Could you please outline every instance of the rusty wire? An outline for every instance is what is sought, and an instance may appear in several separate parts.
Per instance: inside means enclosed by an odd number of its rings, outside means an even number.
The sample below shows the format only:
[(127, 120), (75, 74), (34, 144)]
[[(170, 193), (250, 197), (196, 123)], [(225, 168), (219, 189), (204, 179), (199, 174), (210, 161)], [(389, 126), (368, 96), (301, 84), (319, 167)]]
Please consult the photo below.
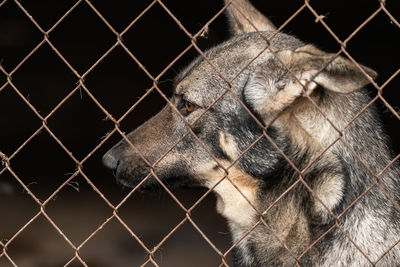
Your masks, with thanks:
[[(228, 266), (227, 257), (231, 251), (257, 227), (262, 225), (280, 242), (282, 246), (296, 262), (296, 266), (300, 266), (301, 258), (313, 247), (328, 234), (335, 229), (341, 231), (367, 260), (374, 266), (395, 246), (400, 243), (400, 239), (389, 248), (375, 261), (371, 260), (368, 256), (351, 238), (339, 224), (341, 218), (373, 188), (378, 188), (400, 212), (400, 207), (384, 189), (379, 182), (380, 177), (400, 156), (399, 154), (382, 170), (378, 173), (374, 173), (360, 157), (342, 137), (345, 130), (374, 103), (379, 100), (400, 120), (399, 115), (394, 109), (384, 98), (382, 94), (384, 88), (400, 73), (400, 68), (385, 82), (380, 86), (362, 69), (346, 49), (347, 43), (378, 14), (383, 13), (400, 29), (400, 24), (385, 6), (385, 1), (380, 1), (379, 7), (352, 32), (345, 40), (341, 40), (327, 24), (324, 20), (325, 16), (318, 13), (307, 0), (268, 38), (264, 37), (253, 24), (249, 22), (265, 41), (265, 47), (230, 80), (226, 79), (207, 57), (197, 44), (197, 40), (214, 20), (221, 15), (227, 7), (236, 8), (235, 4), (231, 1), (217, 12), (197, 33), (191, 34), (180, 21), (161, 0), (154, 0), (120, 32), (113, 27), (90, 0), (77, 0), (68, 11), (63, 14), (57, 22), (46, 31), (39, 24), (31, 14), (27, 11), (19, 0), (2, 0), (0, 4), (0, 8), (8, 1), (13, 1), (39, 31), (43, 34), (43, 39), (19, 62), (15, 68), (8, 72), (0, 65), (0, 70), (7, 78), (6, 82), (0, 86), (0, 92), (9, 85), (43, 124), (29, 137), (9, 156), (0, 152), (2, 167), (0, 175), (8, 171), (40, 207), (40, 211), (36, 214), (8, 240), (0, 243), (1, 249), (0, 258), (5, 257), (13, 266), (18, 266), (7, 253), (7, 247), (34, 221), (42, 214), (76, 253), (64, 266), (68, 266), (77, 259), (82, 265), (87, 266), (86, 262), (80, 255), (80, 249), (114, 218), (118, 221), (148, 254), (148, 258), (142, 266), (149, 263), (159, 267), (154, 255), (167, 239), (185, 223), (189, 222), (211, 247), (221, 258), (221, 266)], [(331, 144), (321, 150), (308, 164), (305, 168), (299, 169), (278, 146), (268, 134), (268, 129), (272, 122), (264, 126), (231, 89), (232, 82), (259, 56), (267, 50), (280, 60), (276, 53), (269, 46), (271, 40), (280, 32), (297, 16), (305, 10), (309, 10), (315, 17), (315, 22), (321, 24), (340, 46), (340, 49), (319, 72), (320, 72), (337, 57), (342, 54), (346, 55), (368, 79), (378, 92), (377, 96), (366, 105), (342, 128), (337, 127), (309, 96), (305, 96), (337, 132), (338, 136)], [(375, 181), (340, 214), (336, 215), (321, 201), (304, 179), (305, 172), (330, 148), (337, 142), (342, 142), (371, 175), (375, 177)], [(193, 47), (226, 83), (226, 90), (208, 107), (204, 111), (195, 122), (189, 123), (181, 114), (158, 85), (159, 79), (184, 55)], [(254, 146), (264, 138), (270, 142), (298, 174), (298, 179), (268, 207), (264, 210), (258, 210), (229, 177), (229, 170)], [(215, 185), (206, 192), (190, 207), (186, 208), (161, 180), (154, 171), (154, 166), (161, 160), (188, 135), (193, 136), (201, 145), (218, 166), (226, 174)], [(263, 130), (263, 133), (228, 166), (223, 166), (194, 132), (193, 127), (225, 94), (231, 94), (250, 115)], [(287, 193), (299, 184), (303, 185), (327, 211), (335, 220), (335, 224), (319, 237), (300, 255), (295, 255), (279, 237), (263, 218)], [(130, 141), (120, 127), (120, 122), (145, 99), (152, 92), (157, 92), (172, 108), (178, 114), (188, 127), (189, 131), (171, 147), (157, 160), (152, 165), (144, 156)], [(117, 47), (121, 47), (126, 53), (154, 83), (119, 119), (112, 116), (95, 97), (85, 83), (85, 77)], [(224, 179), (230, 182), (258, 215), (258, 221), (224, 252), (219, 250), (191, 217), (191, 213)], [(149, 174), (116, 205), (113, 205), (107, 198), (95, 185), (83, 170), (83, 165), (113, 134), (119, 134), (135, 151), (150, 169)], [(155, 5), (159, 5), (175, 22), (180, 29), (192, 42), (156, 76), (152, 75), (130, 50), (125, 44), (122, 37)], [(29, 58), (39, 50), (44, 44), (48, 44), (55, 53), (77, 78), (77, 86), (52, 109), (44, 118), (21, 92), (12, 81), (12, 77)], [(153, 248), (148, 248), (140, 238), (118, 214), (118, 210), (138, 189), (149, 178), (153, 176), (185, 213), (185, 217)], [(77, 71), (54, 45), (51, 40), (51, 34), (66, 17), (78, 6), (83, 4), (87, 5), (100, 19), (115, 36), (116, 41), (103, 55), (82, 74)], [(47, 124), (48, 119), (78, 90), (84, 90), (87, 94), (108, 119), (114, 123), (114, 129), (93, 149), (81, 160), (77, 159), (50, 128)], [(43, 130), (47, 132), (73, 161), (77, 169), (44, 201), (39, 200), (35, 195), (13, 170), (11, 160), (36, 136)], [(108, 218), (80, 244), (75, 245), (46, 212), (46, 205), (70, 182), (78, 175), (82, 176), (91, 187), (113, 211), (112, 215)], [(282, 65), (290, 72), (289, 68), (281, 61)]]

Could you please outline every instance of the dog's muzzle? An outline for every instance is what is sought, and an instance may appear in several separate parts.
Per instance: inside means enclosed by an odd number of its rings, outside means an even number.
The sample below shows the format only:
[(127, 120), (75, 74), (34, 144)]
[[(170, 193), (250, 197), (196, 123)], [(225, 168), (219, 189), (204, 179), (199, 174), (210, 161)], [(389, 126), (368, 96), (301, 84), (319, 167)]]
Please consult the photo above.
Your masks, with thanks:
[(110, 153), (105, 153), (102, 159), (103, 164), (108, 168), (114, 171), (116, 170), (119, 164), (119, 160), (115, 158), (115, 156)]

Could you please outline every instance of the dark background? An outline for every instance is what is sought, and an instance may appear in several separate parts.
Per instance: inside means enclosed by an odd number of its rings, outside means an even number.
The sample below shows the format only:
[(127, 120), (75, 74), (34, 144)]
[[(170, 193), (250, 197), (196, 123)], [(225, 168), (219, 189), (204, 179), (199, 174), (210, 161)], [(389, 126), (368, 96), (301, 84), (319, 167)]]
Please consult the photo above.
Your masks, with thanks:
[[(117, 47), (86, 76), (84, 83), (100, 103), (113, 117), (119, 119), (154, 83), (121, 47)], [(12, 82), (44, 118), (76, 87), (79, 79), (48, 45), (44, 44), (12, 74)], [(86, 3), (82, 2), (49, 34), (49, 40), (80, 75), (86, 72), (118, 39)], [(155, 78), (192, 42), (159, 4), (155, 4), (123, 37), (124, 44)], [(16, 174), (40, 200), (45, 201), (78, 167), (64, 150), (46, 131), (42, 130), (11, 159), (10, 166)], [(81, 88), (48, 118), (47, 126), (79, 161), (86, 157), (115, 126)], [(112, 210), (79, 174), (70, 184), (65, 186), (46, 206), (47, 213), (77, 247), (112, 214)], [(379, 72), (377, 82), (380, 86), (400, 68), (400, 48), (399, 27), (382, 11), (348, 42), (346, 49), (357, 61)], [(185, 213), (167, 193), (155, 196), (135, 192), (117, 212), (150, 250), (185, 217)], [(7, 248), (8, 255), (20, 266), (63, 266), (75, 255), (73, 250), (43, 216), (39, 217), (17, 236)], [(89, 266), (139, 266), (147, 260), (146, 252), (117, 220), (113, 219), (80, 249), (80, 254)], [(0, 7), (0, 65), (10, 73), (43, 39), (43, 35), (15, 3), (10, 0)], [(14, 90), (10, 85), (4, 86), (7, 77), (0, 71), (0, 151), (10, 157), (43, 123)], [(218, 266), (221, 261), (219, 256), (190, 223), (184, 223), (163, 245), (156, 254), (156, 262), (162, 266)], [(5, 171), (0, 177), (0, 239), (4, 244), (41, 209), (9, 172)], [(341, 1), (311, 1), (311, 5), (340, 39), (344, 40), (380, 6), (377, 0)], [(117, 132), (83, 164), (83, 172), (113, 205), (117, 205), (130, 191), (116, 184), (110, 172), (101, 165), (101, 156), (122, 137)], [(222, 1), (209, 0), (197, 1), (164, 0), (165, 4), (191, 34), (197, 33), (222, 7)], [(329, 52), (339, 52), (340, 45), (306, 8), (284, 28), (284, 32), (292, 34)], [(223, 254), (230, 246), (230, 238), (224, 219), (215, 213), (215, 198), (211, 194), (192, 212), (192, 218)], [(92, 3), (117, 32), (122, 32), (152, 1), (93, 1)], [(45, 31), (51, 28), (67, 10), (74, 5), (74, 1), (41, 1), (21, 1), (22, 5)], [(120, 123), (123, 131), (130, 132), (160, 110), (165, 103), (157, 92), (152, 92)], [(279, 27), (305, 2), (291, 0), (252, 2)], [(225, 16), (220, 16), (209, 26), (207, 38), (199, 38), (197, 43), (203, 50), (229, 38)], [(160, 79), (159, 87), (168, 95), (171, 91), (171, 79), (199, 53), (192, 48), (171, 67)], [(397, 156), (400, 146), (399, 123), (396, 117), (379, 101), (383, 121), (392, 139), (393, 148)], [(399, 74), (383, 90), (383, 97), (397, 111), (400, 104), (398, 93), (400, 78)], [(188, 209), (204, 192), (199, 190), (175, 190), (176, 195)], [(386, 7), (396, 19), (400, 19), (399, 3), (387, 0)], [(3, 255), (0, 259), (0, 266), (12, 266)], [(370, 85), (371, 96), (376, 96), (377, 90)], [(76, 266), (82, 265), (76, 260)]]

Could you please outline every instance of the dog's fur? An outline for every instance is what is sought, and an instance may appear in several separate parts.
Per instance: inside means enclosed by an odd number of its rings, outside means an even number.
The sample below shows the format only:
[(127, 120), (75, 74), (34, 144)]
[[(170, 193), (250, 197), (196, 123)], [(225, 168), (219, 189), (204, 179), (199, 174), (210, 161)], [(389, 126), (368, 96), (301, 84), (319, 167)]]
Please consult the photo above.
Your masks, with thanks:
[[(234, 37), (204, 53), (208, 60), (198, 57), (176, 78), (174, 94), (171, 99), (173, 105), (168, 105), (158, 114), (128, 135), (129, 143), (123, 140), (112, 148), (104, 157), (105, 164), (114, 170), (120, 182), (134, 188), (151, 170), (138, 153), (151, 163), (154, 172), (166, 186), (199, 186), (212, 188), (218, 198), (217, 209), (228, 221), (234, 241), (238, 240), (259, 221), (263, 212), (263, 220), (235, 248), (235, 265), (240, 266), (294, 266), (298, 257), (303, 266), (369, 266), (371, 261), (378, 266), (400, 266), (400, 244), (394, 247), (381, 258), (386, 251), (400, 239), (399, 167), (396, 162), (379, 176), (379, 186), (369, 187), (377, 181), (364, 164), (375, 174), (379, 174), (393, 159), (374, 104), (352, 121), (356, 114), (371, 101), (363, 87), (376, 77), (376, 72), (366, 67), (355, 64), (341, 56), (335, 57), (284, 33), (278, 33), (267, 41), (277, 29), (246, 0), (226, 1), (228, 17)], [(151, 189), (159, 183), (151, 176), (142, 184), (141, 189)], [(263, 129), (254, 118), (263, 124), (270, 139), (264, 136), (243, 154), (245, 150), (263, 134)], [(229, 86), (232, 91), (224, 94), (208, 111), (203, 113)], [(283, 157), (282, 152), (294, 163), (295, 168)], [(180, 139), (179, 143), (163, 157), (166, 152)], [(393, 199), (394, 203), (386, 197), (382, 189)], [(245, 110), (241, 104), (245, 104), (252, 114)], [(343, 131), (339, 133), (332, 125)], [(216, 72), (215, 68), (222, 74), (223, 78)], [(300, 176), (296, 169), (304, 172)], [(352, 204), (362, 194), (361, 199)], [(214, 160), (210, 153), (219, 161)], [(331, 231), (324, 235), (332, 227)]]

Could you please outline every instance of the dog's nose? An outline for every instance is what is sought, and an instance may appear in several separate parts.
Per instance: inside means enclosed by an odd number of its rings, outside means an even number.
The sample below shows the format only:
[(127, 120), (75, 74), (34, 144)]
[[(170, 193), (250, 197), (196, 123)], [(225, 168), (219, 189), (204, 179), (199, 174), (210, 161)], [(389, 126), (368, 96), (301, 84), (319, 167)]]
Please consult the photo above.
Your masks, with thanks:
[(108, 152), (108, 153), (105, 154), (102, 159), (103, 164), (108, 168), (112, 170), (116, 170), (117, 166), (118, 168), (119, 161), (113, 154)]

